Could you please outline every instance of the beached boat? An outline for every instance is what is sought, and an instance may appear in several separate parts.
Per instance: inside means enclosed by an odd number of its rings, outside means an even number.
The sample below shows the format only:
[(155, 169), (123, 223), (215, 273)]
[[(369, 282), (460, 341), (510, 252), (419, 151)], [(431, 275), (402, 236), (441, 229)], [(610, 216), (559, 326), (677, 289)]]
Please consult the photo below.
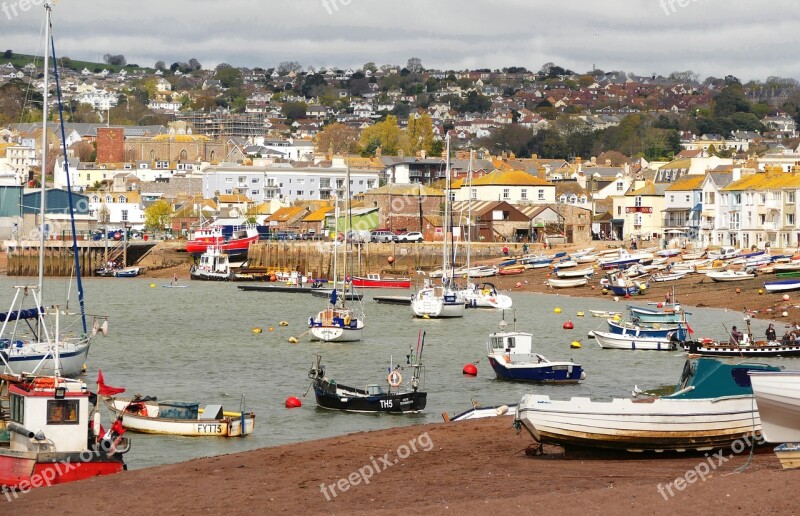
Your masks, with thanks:
[(131, 399), (121, 399), (114, 397), (104, 397), (104, 402), (108, 410), (116, 417), (121, 419), (123, 427), (134, 432), (195, 437), (243, 437), (253, 432), (255, 424), (255, 416), (253, 412), (244, 412), (243, 407), (237, 412), (226, 412), (219, 404), (204, 404), (193, 402), (171, 401), (158, 402), (157, 398), (148, 396), (144, 397), (137, 396)]
[(684, 278), (688, 273), (686, 272), (673, 272), (669, 273), (657, 273), (650, 276), (649, 280), (655, 282), (661, 282), (676, 281)]
[(547, 281), (550, 287), (555, 289), (570, 288), (574, 288), (584, 286), (588, 284), (588, 278), (584, 277), (579, 278), (569, 278), (565, 279), (553, 278), (548, 278)]
[(749, 280), (755, 277), (755, 273), (746, 271), (746, 270), (733, 271), (727, 270), (729, 271), (708, 272), (706, 276), (716, 282), (728, 282)]
[(107, 432), (102, 429), (94, 395), (83, 380), (69, 379), (58, 376), (22, 376), (4, 375), (0, 381), (0, 389), (7, 398), (4, 402), (9, 408), (8, 419), (0, 418), (0, 487), (11, 490), (59, 484), (122, 472), (126, 469), (123, 456), (130, 448), (130, 442), (123, 436), (125, 429), (116, 421)]
[(681, 254), (681, 259), (685, 261), (696, 260), (700, 259), (706, 256), (706, 250), (691, 252), (685, 252)]
[(420, 390), (423, 386), (421, 385), (422, 369), (421, 357), (424, 346), (424, 333), (415, 349), (410, 352), (404, 367), (412, 369), (411, 380), (404, 384), (401, 372), (403, 367), (391, 365), (387, 380), (388, 386), (385, 390), (380, 384), (369, 384), (362, 388), (352, 387), (328, 378), (321, 364), (321, 356), (316, 355), (316, 359), (308, 373), (318, 406), (323, 408), (353, 412), (386, 413), (400, 414), (421, 412), (427, 405), (427, 393)]
[(629, 296), (641, 294), (649, 287), (649, 283), (633, 279), (628, 278), (620, 273), (609, 274), (600, 284), (617, 296)]
[(605, 332), (594, 330), (591, 333), (598, 345), (603, 349), (644, 350), (672, 351), (677, 349), (678, 340), (672, 335), (661, 337), (656, 337), (638, 336), (630, 334), (620, 334)]
[(231, 271), (229, 259), (229, 255), (216, 246), (208, 246), (207, 250), (200, 256), (199, 262), (190, 268), (190, 276), (193, 280), (216, 281), (230, 281), (234, 279), (233, 273)]
[(557, 270), (561, 270), (575, 267), (579, 264), (576, 261), (570, 258), (565, 258), (551, 264), (551, 268), (553, 268)]
[(656, 253), (658, 256), (665, 257), (671, 257), (676, 256), (681, 254), (681, 249), (675, 248), (668, 248), (670, 249), (665, 249), (657, 251)]
[(772, 293), (777, 292), (784, 292), (800, 290), (800, 277), (797, 278), (783, 279), (764, 283), (764, 289), (768, 292)]
[(794, 443), (785, 443), (776, 447), (774, 451), (781, 464), (784, 469), (796, 469), (800, 468), (800, 444)]
[(594, 267), (586, 267), (584, 268), (576, 269), (572, 269), (563, 270), (558, 267), (555, 271), (556, 275), (560, 278), (570, 278), (583, 277), (590, 276), (594, 274)]
[(389, 277), (384, 277), (379, 274), (367, 274), (367, 277), (353, 276), (352, 283), (355, 288), (375, 288), (398, 289), (407, 289), (411, 287), (411, 279), (406, 277), (399, 278)]
[(654, 257), (653, 253), (645, 252), (641, 252), (631, 253), (624, 249), (619, 249), (616, 256), (598, 259), (598, 263), (602, 269), (626, 268), (636, 263), (643, 263), (651, 261)]
[(491, 277), (497, 275), (499, 271), (498, 267), (484, 265), (482, 266), (476, 266), (468, 268), (465, 272), (468, 278), (482, 278)]
[(707, 258), (714, 260), (730, 260), (735, 258), (739, 256), (741, 250), (731, 246), (723, 246), (717, 250), (709, 251), (707, 253)]
[(760, 364), (729, 364), (713, 359), (700, 358), (685, 363), (682, 374), (673, 394), (666, 396), (635, 399), (614, 399), (609, 402), (597, 402), (585, 397), (576, 397), (566, 401), (554, 400), (544, 395), (526, 394), (519, 403), (515, 421), (524, 426), (538, 443), (560, 445), (567, 451), (603, 450), (620, 452), (707, 451), (727, 447), (737, 440), (754, 435), (761, 430), (759, 414), (755, 407), (748, 371), (775, 371), (779, 368)]
[(776, 263), (773, 267), (774, 272), (778, 273), (781, 272), (800, 271), (800, 262), (796, 261), (792, 261), (787, 263)]
[(473, 401), (473, 408), (451, 417), (446, 412), (442, 414), (444, 422), (454, 422), (491, 417), (512, 416), (516, 415), (516, 404), (510, 404), (482, 407)]
[[(570, 361), (550, 361), (540, 354), (534, 352), (532, 343), (533, 337), (530, 333), (518, 332), (515, 327), (511, 332), (503, 331), (491, 334), (487, 341), (487, 351), (489, 361), (498, 379), (544, 383), (577, 383), (585, 378), (585, 374), (581, 366)], [(500, 328), (506, 327), (504, 319)]]
[(781, 371), (777, 372), (751, 371), (750, 378), (758, 411), (761, 417), (762, 433), (767, 442), (776, 443), (800, 443), (800, 371)]
[(514, 266), (500, 267), (498, 271), (498, 275), (515, 275), (522, 274), (525, 270), (525, 266), (521, 265), (516, 265)]

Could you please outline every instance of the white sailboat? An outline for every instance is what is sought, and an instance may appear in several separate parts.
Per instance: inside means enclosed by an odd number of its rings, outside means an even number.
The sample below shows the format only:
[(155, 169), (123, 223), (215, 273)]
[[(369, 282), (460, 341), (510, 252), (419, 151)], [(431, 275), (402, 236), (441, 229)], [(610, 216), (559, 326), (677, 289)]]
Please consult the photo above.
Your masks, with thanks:
[[(354, 309), (347, 306), (348, 290), (352, 290), (352, 282), (346, 281), (341, 296), (337, 290), (338, 252), (334, 246), (334, 287), (331, 291), (329, 301), (331, 305), (319, 312), (316, 316), (309, 319), (309, 331), (312, 340), (317, 340), (327, 342), (353, 342), (360, 341), (365, 323), (363, 311)], [(348, 165), (346, 178), (347, 218), (345, 234), (348, 234), (351, 209), (350, 208), (349, 169)], [(348, 280), (348, 255), (344, 251), (344, 277)], [(339, 207), (337, 201), (335, 209), (335, 220), (339, 220)], [(343, 241), (342, 248), (346, 250), (348, 243)]]
[[(447, 239), (447, 231), (443, 231), (443, 261), (441, 287), (428, 284), (419, 290), (412, 299), (411, 305), (413, 314), (417, 317), (428, 318), (443, 318), (464, 317), (465, 303), (453, 286), (452, 258), (449, 254)], [(449, 135), (446, 140), (447, 144), (445, 213), (443, 219), (443, 227), (449, 226), (450, 206), (450, 142)]]
[[(76, 231), (74, 218), (71, 218), (73, 239), (72, 251), (74, 258), (81, 317), (70, 330), (73, 335), (68, 337), (60, 334), (57, 322), (59, 316), (67, 312), (68, 303), (62, 307), (56, 305), (45, 307), (44, 301), (45, 218), (46, 210), (46, 167), (50, 142), (47, 142), (49, 109), (49, 47), (44, 59), (43, 96), (43, 117), (39, 230), (39, 257), (38, 280), (36, 285), (17, 285), (8, 311), (0, 314), (0, 371), (6, 374), (30, 373), (37, 375), (49, 375), (58, 374), (69, 377), (76, 376), (82, 372), (88, 356), (92, 337), (100, 330), (107, 332), (107, 320), (101, 324), (96, 318), (91, 334), (88, 330), (85, 316), (83, 284), (81, 280), (79, 254), (75, 237)], [(66, 172), (70, 213), (74, 213), (69, 171)], [(64, 142), (63, 120), (60, 131)], [(50, 5), (46, 4), (46, 9), (49, 20)], [(62, 147), (66, 157), (66, 145)]]

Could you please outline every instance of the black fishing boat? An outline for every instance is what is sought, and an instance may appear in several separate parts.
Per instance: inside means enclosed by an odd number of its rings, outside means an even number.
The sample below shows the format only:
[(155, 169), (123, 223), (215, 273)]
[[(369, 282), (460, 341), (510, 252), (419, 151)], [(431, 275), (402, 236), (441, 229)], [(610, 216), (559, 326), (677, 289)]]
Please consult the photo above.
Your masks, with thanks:
[[(388, 390), (378, 384), (369, 384), (362, 388), (351, 387), (340, 383), (327, 377), (321, 363), (321, 356), (318, 355), (307, 376), (311, 379), (318, 407), (353, 412), (386, 413), (417, 413), (426, 407), (427, 393), (420, 391), (423, 367), (420, 360), (424, 343), (424, 333), (417, 343), (416, 353), (412, 350), (406, 357), (406, 365), (391, 367), (387, 378)], [(404, 369), (412, 369), (411, 380), (404, 384), (401, 372)]]

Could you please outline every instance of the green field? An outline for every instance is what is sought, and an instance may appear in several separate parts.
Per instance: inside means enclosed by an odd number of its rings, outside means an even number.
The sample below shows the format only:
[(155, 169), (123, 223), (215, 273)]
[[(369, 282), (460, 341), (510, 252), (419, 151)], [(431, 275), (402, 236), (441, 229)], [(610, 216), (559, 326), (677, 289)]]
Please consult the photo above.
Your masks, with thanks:
[[(134, 69), (142, 69), (149, 73), (154, 73), (153, 69), (145, 67), (141, 67), (129, 64), (124, 67), (108, 65), (104, 63), (100, 63), (85, 61), (73, 60), (69, 59), (66, 63), (66, 67), (79, 72), (85, 68), (93, 72), (98, 72), (107, 69), (114, 74), (124, 68), (130, 71)], [(14, 53), (12, 58), (5, 58), (0, 50), (0, 66), (10, 62), (19, 69), (30, 63), (34, 62), (41, 67), (43, 58), (31, 55)]]

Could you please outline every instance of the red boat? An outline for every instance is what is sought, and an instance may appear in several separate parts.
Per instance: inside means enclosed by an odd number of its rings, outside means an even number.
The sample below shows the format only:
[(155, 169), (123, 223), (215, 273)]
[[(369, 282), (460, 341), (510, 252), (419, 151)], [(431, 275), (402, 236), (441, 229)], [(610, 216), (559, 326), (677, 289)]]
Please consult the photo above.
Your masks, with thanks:
[(367, 274), (367, 277), (362, 277), (354, 276), (352, 282), (353, 286), (357, 288), (375, 288), (398, 289), (407, 289), (411, 287), (411, 282), (410, 278), (383, 278), (378, 274)]
[(209, 246), (218, 247), (221, 251), (233, 256), (247, 254), (250, 244), (259, 240), (259, 235), (255, 226), (251, 225), (244, 225), (242, 226), (234, 226), (232, 234), (230, 238), (226, 239), (223, 234), (221, 226), (209, 226), (203, 227), (195, 231), (192, 239), (187, 242), (186, 251), (191, 254), (197, 256), (201, 255), (206, 252)]
[(506, 268), (500, 268), (498, 272), (501, 275), (515, 275), (523, 273), (525, 269), (522, 267), (510, 267)]
[(2, 383), (9, 398), (10, 420), (5, 427), (8, 433), (7, 441), (0, 440), (0, 485), (9, 497), (9, 490), (26, 490), (30, 488), (64, 483), (117, 473), (126, 469), (122, 456), (130, 447), (130, 443), (121, 436), (125, 431), (118, 420), (107, 433), (101, 429), (97, 407), (90, 408), (91, 403), (96, 405), (97, 396), (89, 392), (85, 381), (52, 376), (38, 377), (23, 377), (12, 375), (2, 375)]

